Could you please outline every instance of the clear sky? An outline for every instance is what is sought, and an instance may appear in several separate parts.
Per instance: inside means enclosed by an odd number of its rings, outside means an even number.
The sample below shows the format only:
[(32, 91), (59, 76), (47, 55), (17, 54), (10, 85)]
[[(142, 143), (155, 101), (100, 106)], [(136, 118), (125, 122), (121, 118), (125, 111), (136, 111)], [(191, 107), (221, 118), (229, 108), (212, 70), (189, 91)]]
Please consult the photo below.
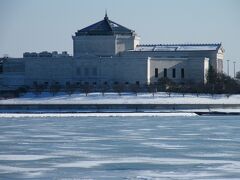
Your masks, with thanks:
[[(225, 60), (230, 59), (230, 72), (233, 73), (233, 61), (237, 61), (236, 68), (240, 71), (240, 0), (117, 0), (20, 0), (0, 0), (0, 58), (6, 54), (12, 57), (22, 57), (22, 53), (28, 51), (34, 51), (38, 52), (46, 50), (49, 51), (67, 51), (72, 54), (72, 36), (77, 30), (103, 19), (105, 11), (107, 8), (109, 18), (118, 23), (136, 31), (141, 37), (141, 44), (168, 43), (215, 43), (222, 42), (225, 49)], [(224, 64), (226, 71), (226, 61)]]

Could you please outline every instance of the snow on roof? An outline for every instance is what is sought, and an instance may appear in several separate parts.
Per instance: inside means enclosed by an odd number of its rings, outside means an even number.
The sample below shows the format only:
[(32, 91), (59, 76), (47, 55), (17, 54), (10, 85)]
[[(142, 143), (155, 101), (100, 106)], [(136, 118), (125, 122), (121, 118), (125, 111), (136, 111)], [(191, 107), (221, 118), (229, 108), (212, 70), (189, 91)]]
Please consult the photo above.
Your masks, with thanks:
[(208, 50), (213, 51), (217, 50), (221, 47), (221, 43), (217, 44), (165, 44), (147, 45), (138, 45), (134, 51), (210, 51)]

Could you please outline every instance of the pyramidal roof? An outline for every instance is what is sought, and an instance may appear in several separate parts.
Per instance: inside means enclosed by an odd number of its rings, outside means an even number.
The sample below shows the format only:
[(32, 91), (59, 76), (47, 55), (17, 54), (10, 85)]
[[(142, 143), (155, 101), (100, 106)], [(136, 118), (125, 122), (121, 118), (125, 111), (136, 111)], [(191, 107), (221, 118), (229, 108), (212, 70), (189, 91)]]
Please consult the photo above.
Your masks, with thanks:
[(113, 35), (117, 34), (128, 35), (133, 35), (134, 31), (127, 28), (121, 25), (110, 20), (109, 19), (106, 12), (104, 19), (103, 20), (89, 26), (80, 30), (79, 29), (76, 33), (75, 32), (76, 36), (89, 35)]

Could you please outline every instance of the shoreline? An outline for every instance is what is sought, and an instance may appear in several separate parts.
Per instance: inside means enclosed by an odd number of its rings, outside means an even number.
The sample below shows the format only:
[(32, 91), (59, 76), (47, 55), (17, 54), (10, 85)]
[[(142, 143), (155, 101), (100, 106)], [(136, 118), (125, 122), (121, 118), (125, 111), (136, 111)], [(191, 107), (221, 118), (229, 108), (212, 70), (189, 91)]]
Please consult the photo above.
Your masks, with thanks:
[(125, 93), (120, 96), (115, 93), (106, 93), (104, 97), (98, 92), (96, 93), (91, 93), (87, 96), (81, 93), (77, 93), (70, 96), (64, 93), (61, 93), (56, 96), (52, 96), (48, 93), (44, 93), (37, 97), (33, 94), (29, 93), (22, 97), (4, 100), (0, 100), (0, 118), (3, 113), (22, 113), (38, 114), (51, 113), (58, 114), (62, 113), (67, 114), (74, 114), (81, 113), (89, 116), (94, 113), (102, 113), (104, 116), (107, 113), (117, 114), (124, 113), (130, 115), (134, 114), (139, 115), (144, 113), (147, 115), (159, 113), (163, 114), (172, 113), (178, 114), (181, 113), (194, 113), (197, 115), (240, 115), (240, 95), (235, 95), (228, 98), (222, 95), (215, 96), (211, 98), (207, 94), (197, 97), (187, 93), (183, 98), (180, 94), (172, 94), (172, 97), (167, 96), (165, 92), (157, 92), (154, 97), (149, 93), (139, 93), (138, 96), (131, 93)]
[(103, 116), (162, 116), (166, 115), (179, 116), (189, 114), (202, 116), (207, 115), (212, 116), (236, 115), (240, 115), (240, 104), (0, 104), (0, 118), (7, 114), (35, 114), (40, 115), (47, 114), (45, 115), (54, 114), (61, 114), (67, 116)]
[(174, 113), (176, 112), (161, 113), (163, 112), (157, 113), (153, 113), (147, 112), (149, 113), (139, 112), (136, 113), (132, 112), (107, 112), (103, 113), (93, 112), (82, 113), (76, 112), (64, 112), (66, 113), (60, 112), (61, 113), (57, 112), (31, 112), (25, 113), (27, 112), (23, 113), (0, 113), (0, 118), (10, 118), (29, 117), (167, 117), (172, 116), (170, 117), (181, 116), (198, 116), (197, 114), (193, 113), (186, 113), (182, 112)]
[(0, 118), (15, 118), (42, 117), (178, 117), (183, 116), (187, 117), (192, 116), (240, 116), (240, 112), (152, 112), (103, 112), (1, 112), (0, 114)]

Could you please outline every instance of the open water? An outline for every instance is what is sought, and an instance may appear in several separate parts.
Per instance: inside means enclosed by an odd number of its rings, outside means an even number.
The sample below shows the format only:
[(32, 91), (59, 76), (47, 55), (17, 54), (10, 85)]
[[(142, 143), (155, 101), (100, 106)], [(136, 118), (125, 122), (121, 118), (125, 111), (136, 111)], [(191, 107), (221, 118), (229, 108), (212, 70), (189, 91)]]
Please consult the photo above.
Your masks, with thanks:
[(223, 116), (211, 117), (198, 116), (194, 117), (77, 117), (65, 118), (61, 117), (41, 118), (0, 118), (0, 179), (60, 179), (64, 180), (79, 179), (100, 179), (104, 180), (113, 179), (203, 179), (240, 179), (240, 116)]

